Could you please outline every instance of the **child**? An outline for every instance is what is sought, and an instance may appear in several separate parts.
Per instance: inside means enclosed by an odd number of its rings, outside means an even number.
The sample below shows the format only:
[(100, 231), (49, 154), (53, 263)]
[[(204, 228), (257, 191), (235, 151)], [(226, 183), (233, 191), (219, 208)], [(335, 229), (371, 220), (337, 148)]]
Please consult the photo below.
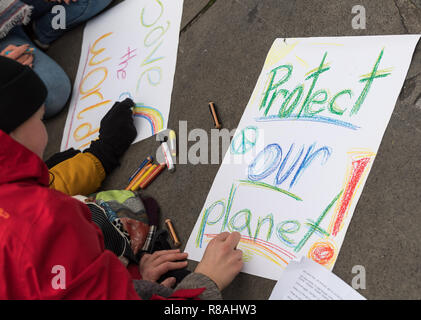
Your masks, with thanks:
[[(49, 187), (50, 178), (47, 167), (41, 160), (48, 138), (46, 130), (42, 121), (47, 88), (32, 69), (8, 58), (0, 57), (0, 290), (0, 299), (138, 299), (142, 297), (161, 298), (156, 295), (172, 298), (220, 298), (220, 291), (230, 283), (242, 268), (242, 252), (236, 248), (240, 239), (239, 233), (223, 233), (210, 242), (202, 260), (194, 272), (182, 280), (175, 290), (170, 288), (174, 280), (168, 279), (161, 284), (156, 283), (157, 279), (170, 270), (185, 268), (187, 255), (174, 250), (158, 251), (151, 255), (145, 255), (140, 262), (140, 269), (143, 279), (134, 284), (126, 268), (112, 252), (105, 250), (102, 231), (92, 222), (90, 211), (84, 203)], [(130, 128), (126, 132), (127, 118), (132, 120), (130, 100), (114, 106), (101, 123), (100, 138), (83, 155), (106, 170), (116, 165), (116, 156), (131, 143)], [(118, 140), (118, 144), (123, 143), (121, 147), (116, 146), (116, 136), (106, 124), (112, 122), (120, 137), (124, 131), (127, 138)]]

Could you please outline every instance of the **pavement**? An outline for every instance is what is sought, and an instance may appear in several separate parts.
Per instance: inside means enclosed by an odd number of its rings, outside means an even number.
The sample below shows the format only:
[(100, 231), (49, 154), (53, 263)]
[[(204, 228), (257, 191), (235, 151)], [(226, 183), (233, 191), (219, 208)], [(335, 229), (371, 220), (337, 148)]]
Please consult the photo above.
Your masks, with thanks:
[[(284, 37), (346, 36), (421, 33), (421, 0), (210, 0), (185, 0), (169, 124), (178, 133), (179, 121), (188, 121), (188, 129), (203, 128), (210, 134), (213, 125), (207, 104), (211, 100), (217, 102), (219, 115), (224, 127), (231, 130), (236, 128), (256, 83), (267, 54), (275, 38)], [(421, 100), (421, 43), (419, 43), (398, 102), (385, 134), (376, 159), (353, 217), (333, 272), (350, 285), (354, 275), (351, 270), (356, 264), (366, 268), (366, 289), (359, 292), (369, 299), (421, 299)], [(202, 207), (220, 165), (188, 165), (178, 165), (175, 173), (164, 172), (144, 193), (157, 199), (161, 209), (161, 227), (165, 218), (171, 218), (184, 248)], [(103, 190), (124, 188), (134, 168), (158, 146), (153, 137), (132, 146), (122, 160), (122, 164), (103, 184)], [(74, 82), (79, 61), (83, 27), (82, 25), (55, 42), (48, 52), (64, 69)], [(223, 293), (224, 299), (267, 299), (273, 289), (274, 281), (241, 273)], [(50, 141), (45, 154), (45, 159), (59, 150), (68, 108), (47, 122)], [(351, 25), (353, 5), (364, 5), (367, 15), (367, 30), (354, 30)], [(197, 264), (190, 261), (190, 269)]]

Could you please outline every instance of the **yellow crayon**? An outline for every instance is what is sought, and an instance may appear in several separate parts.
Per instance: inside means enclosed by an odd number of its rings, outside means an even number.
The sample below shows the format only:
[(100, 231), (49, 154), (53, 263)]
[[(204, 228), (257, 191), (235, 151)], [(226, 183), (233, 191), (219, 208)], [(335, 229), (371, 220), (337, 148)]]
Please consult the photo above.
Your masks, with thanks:
[(140, 179), (137, 180), (135, 184), (134, 184), (130, 190), (133, 191), (134, 191), (138, 190), (142, 182), (148, 177), (150, 173), (154, 171), (157, 166), (158, 165), (152, 165), (143, 175)]
[(149, 170), (152, 165), (150, 163), (144, 167), (132, 180), (126, 188), (125, 190), (131, 190), (132, 187), (138, 182), (140, 178), (142, 178), (146, 171)]

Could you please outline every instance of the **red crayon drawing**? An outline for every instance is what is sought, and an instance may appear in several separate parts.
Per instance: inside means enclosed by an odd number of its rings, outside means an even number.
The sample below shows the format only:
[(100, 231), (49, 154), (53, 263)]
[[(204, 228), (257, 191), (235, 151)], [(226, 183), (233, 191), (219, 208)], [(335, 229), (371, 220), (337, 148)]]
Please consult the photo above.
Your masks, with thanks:
[(351, 203), (357, 189), (360, 184), (362, 178), (368, 167), (368, 165), (372, 160), (375, 154), (371, 153), (363, 153), (357, 154), (353, 153), (351, 167), (347, 176), (346, 185), (338, 206), (336, 210), (336, 214), (333, 218), (333, 224), (331, 224), (331, 235), (336, 236), (340, 230), (342, 226), (344, 220), (348, 212)]

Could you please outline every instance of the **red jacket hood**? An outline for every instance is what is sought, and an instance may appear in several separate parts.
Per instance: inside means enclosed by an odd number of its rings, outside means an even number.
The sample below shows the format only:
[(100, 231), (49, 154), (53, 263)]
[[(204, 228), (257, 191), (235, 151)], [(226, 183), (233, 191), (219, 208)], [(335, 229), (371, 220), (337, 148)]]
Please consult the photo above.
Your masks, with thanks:
[(12, 138), (0, 129), (0, 185), (3, 184), (14, 183), (22, 181), (34, 180), (41, 185), (48, 186), (49, 182), (49, 175), (48, 170), (44, 162), (34, 153)]

